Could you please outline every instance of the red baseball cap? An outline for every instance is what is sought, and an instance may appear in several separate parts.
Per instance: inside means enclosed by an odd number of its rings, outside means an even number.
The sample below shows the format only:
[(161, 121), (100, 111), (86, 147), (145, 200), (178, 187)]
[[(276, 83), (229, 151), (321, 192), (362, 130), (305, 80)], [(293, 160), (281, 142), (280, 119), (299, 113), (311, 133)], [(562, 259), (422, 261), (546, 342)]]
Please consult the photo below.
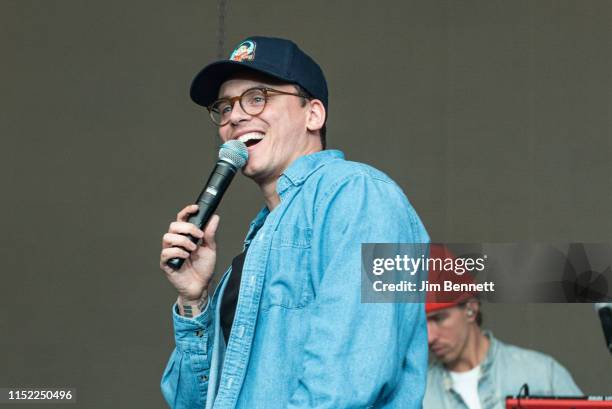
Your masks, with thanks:
[[(456, 266), (454, 262), (457, 258), (447, 247), (441, 244), (430, 244), (430, 250), (429, 259), (442, 259), (440, 263), (432, 263), (433, 268), (428, 271), (428, 280), (430, 284), (439, 284), (443, 285), (445, 281), (450, 281), (454, 284), (474, 284), (475, 281), (469, 272), (456, 272), (454, 267), (453, 269), (437, 268), (448, 265)], [(461, 303), (478, 296), (478, 291), (428, 291), (426, 297), (426, 313), (432, 312), (456, 306)]]

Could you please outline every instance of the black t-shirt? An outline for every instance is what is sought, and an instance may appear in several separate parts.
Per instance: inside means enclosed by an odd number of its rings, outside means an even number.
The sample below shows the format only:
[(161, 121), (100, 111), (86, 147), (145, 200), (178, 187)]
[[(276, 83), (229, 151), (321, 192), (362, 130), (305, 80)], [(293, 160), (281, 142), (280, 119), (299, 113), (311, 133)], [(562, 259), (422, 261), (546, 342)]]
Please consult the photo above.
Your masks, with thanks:
[(229, 339), (234, 318), (237, 304), (243, 267), (247, 251), (245, 250), (234, 258), (232, 262), (232, 270), (221, 301), (221, 308), (220, 312), (221, 322), (220, 322), (226, 345)]

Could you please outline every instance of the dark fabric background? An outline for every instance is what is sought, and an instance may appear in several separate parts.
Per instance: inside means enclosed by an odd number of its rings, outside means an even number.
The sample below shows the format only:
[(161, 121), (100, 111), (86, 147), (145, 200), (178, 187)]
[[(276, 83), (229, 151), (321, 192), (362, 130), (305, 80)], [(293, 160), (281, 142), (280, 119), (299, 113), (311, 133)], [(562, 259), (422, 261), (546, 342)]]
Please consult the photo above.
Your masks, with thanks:
[[(76, 386), (80, 408), (165, 407), (157, 384), (173, 346), (170, 307), (176, 295), (158, 267), (161, 236), (179, 209), (194, 199), (213, 164), (216, 153), (215, 131), (203, 110), (189, 101), (188, 89), (192, 76), (217, 53), (218, 10), (216, 1), (162, 1), (0, 0), (0, 83), (1, 243), (0, 386)], [(330, 85), (329, 146), (342, 149), (349, 159), (366, 162), (385, 171), (403, 187), (435, 241), (458, 242), (561, 241), (609, 242), (612, 238), (611, 104), (612, 100), (612, 3), (608, 1), (397, 1), (393, 2), (228, 0), (225, 22), (225, 53), (247, 34), (284, 36), (294, 39), (324, 67)], [(551, 354), (567, 367), (587, 394), (611, 394), (612, 365), (595, 312), (590, 305), (486, 305), (484, 322), (501, 339)], [(238, 253), (248, 224), (262, 203), (255, 185), (239, 176), (222, 203), (219, 271)]]

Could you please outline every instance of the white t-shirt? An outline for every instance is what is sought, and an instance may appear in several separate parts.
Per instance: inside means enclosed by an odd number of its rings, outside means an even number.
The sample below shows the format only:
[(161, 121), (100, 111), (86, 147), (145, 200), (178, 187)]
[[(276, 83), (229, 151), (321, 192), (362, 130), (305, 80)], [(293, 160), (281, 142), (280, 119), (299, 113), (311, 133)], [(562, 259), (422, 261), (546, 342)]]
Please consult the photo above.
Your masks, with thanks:
[(453, 383), (453, 389), (460, 394), (469, 409), (482, 409), (478, 395), (478, 383), (480, 372), (480, 366), (476, 366), (476, 367), (466, 372), (454, 372), (450, 371), (450, 375)]

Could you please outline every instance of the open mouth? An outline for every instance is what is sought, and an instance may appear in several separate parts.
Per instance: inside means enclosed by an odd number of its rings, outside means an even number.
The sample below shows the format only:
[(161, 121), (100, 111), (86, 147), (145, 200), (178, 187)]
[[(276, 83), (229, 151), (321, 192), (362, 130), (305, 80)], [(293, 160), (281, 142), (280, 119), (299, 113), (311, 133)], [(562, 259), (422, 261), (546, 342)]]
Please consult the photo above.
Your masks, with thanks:
[(262, 140), (260, 139), (258, 140), (251, 140), (247, 141), (246, 146), (249, 147), (253, 146), (257, 144)]
[(250, 132), (239, 137), (238, 140), (244, 143), (247, 147), (251, 147), (257, 144), (262, 140), (264, 136), (262, 133), (256, 132)]

